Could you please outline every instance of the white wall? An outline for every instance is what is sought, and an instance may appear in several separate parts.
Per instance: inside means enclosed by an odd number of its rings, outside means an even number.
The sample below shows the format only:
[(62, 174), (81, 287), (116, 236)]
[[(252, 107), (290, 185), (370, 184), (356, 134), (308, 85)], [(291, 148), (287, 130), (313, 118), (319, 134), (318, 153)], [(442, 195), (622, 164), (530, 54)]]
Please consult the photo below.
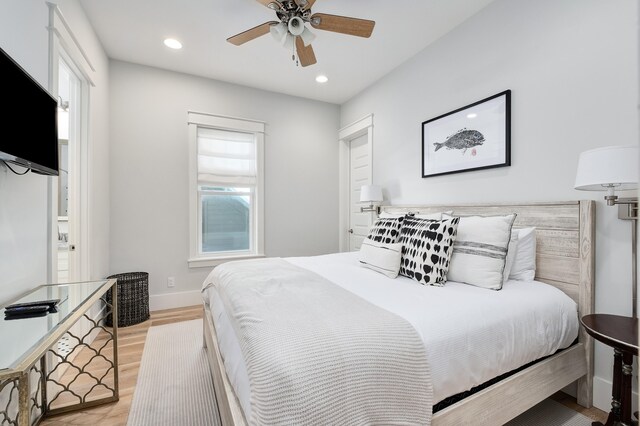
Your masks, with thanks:
[[(616, 208), (607, 208), (602, 201), (602, 193), (581, 192), (573, 190), (578, 155), (582, 150), (609, 145), (633, 144), (638, 142), (638, 72), (637, 3), (632, 0), (539, 0), (498, 0), (341, 107), (341, 123), (345, 125), (369, 113), (374, 113), (374, 145), (373, 182), (384, 186), (390, 204), (522, 201), (580, 199), (597, 199), (596, 312), (631, 315), (631, 272), (630, 223), (618, 220)], [(506, 89), (512, 89), (512, 167), (421, 179), (421, 122)], [(598, 343), (596, 350), (596, 406), (609, 411), (612, 350)]]
[[(47, 177), (36, 175), (15, 176), (0, 166), (0, 278), (0, 304), (46, 281), (47, 249)], [(91, 75), (97, 85), (91, 92), (90, 144), (91, 148), (91, 173), (90, 190), (92, 194), (90, 215), (91, 221), (90, 249), (95, 258), (92, 264), (92, 277), (105, 276), (108, 263), (108, 154), (107, 98), (108, 92), (108, 60), (77, 0), (62, 0), (57, 2), (96, 68), (96, 72)], [(4, 0), (0, 17), (0, 46), (44, 86), (48, 88), (48, 9), (44, 0)]]
[[(199, 289), (211, 268), (188, 268), (189, 244), (188, 167), (187, 110), (265, 121), (265, 251), (268, 256), (287, 256), (310, 255), (334, 252), (338, 250), (337, 169), (339, 110), (338, 106), (113, 60), (110, 67), (111, 103), (111, 133), (111, 273), (143, 270), (150, 273), (151, 309), (158, 309), (182, 305), (200, 303)], [(175, 288), (166, 288), (169, 275), (175, 277)]]

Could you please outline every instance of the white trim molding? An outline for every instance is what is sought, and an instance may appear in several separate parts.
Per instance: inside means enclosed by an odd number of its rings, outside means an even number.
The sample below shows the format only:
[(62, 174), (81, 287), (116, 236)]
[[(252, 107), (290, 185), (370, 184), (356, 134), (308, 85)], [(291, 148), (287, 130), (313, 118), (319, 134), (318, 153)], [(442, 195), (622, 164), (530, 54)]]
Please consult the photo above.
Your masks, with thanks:
[(189, 291), (154, 295), (150, 295), (149, 302), (149, 307), (151, 312), (161, 310), (177, 308), (198, 305), (202, 304), (203, 300), (201, 291), (197, 290)]
[(345, 126), (339, 130), (339, 140), (348, 139), (353, 139), (365, 133), (369, 127), (373, 127), (373, 114), (370, 114), (350, 124)]
[(263, 254), (254, 254), (256, 255), (219, 256), (212, 258), (192, 258), (188, 259), (188, 264), (190, 268), (209, 267), (214, 267), (229, 261), (244, 260), (263, 258), (266, 256)]
[[(58, 99), (58, 73), (61, 59), (79, 80), (79, 104), (81, 108), (77, 117), (79, 122), (76, 137), (78, 155), (76, 159), (76, 175), (73, 179), (77, 191), (76, 222), (76, 240), (72, 242), (78, 247), (77, 261), (78, 265), (76, 281), (87, 280), (91, 275), (91, 259), (89, 235), (90, 223), (90, 197), (89, 184), (91, 180), (90, 149), (89, 137), (90, 131), (90, 89), (95, 86), (90, 74), (96, 71), (88, 56), (56, 3), (46, 2), (49, 9), (48, 34), (49, 59), (48, 82), (49, 92)], [(58, 213), (58, 178), (49, 177), (47, 192), (48, 216), (48, 241), (47, 282), (57, 282), (58, 233), (57, 229)]]
[[(611, 394), (612, 388), (612, 382), (597, 376), (593, 376), (593, 406), (608, 413), (611, 409), (611, 402), (612, 398)], [(638, 411), (638, 406), (639, 396), (637, 390), (632, 390), (632, 412)], [(636, 377), (636, 371), (632, 377)]]

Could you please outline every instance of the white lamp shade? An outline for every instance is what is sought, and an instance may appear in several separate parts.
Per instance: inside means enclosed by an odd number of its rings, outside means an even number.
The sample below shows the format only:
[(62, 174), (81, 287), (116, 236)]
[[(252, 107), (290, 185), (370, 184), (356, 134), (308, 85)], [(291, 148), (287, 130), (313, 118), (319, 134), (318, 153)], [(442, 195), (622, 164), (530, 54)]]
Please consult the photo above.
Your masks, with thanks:
[(284, 48), (293, 50), (295, 47), (295, 36), (291, 35), (288, 31), (283, 39), (283, 46)]
[(294, 36), (298, 36), (301, 35), (305, 28), (304, 22), (301, 18), (296, 16), (290, 19), (288, 25), (288, 29), (290, 33)]
[(309, 30), (305, 27), (303, 31), (300, 36), (302, 39), (305, 46), (308, 46), (315, 40), (316, 36)]
[(274, 24), (270, 26), (270, 32), (273, 37), (276, 41), (281, 42), (288, 30), (286, 24), (282, 23), (276, 24)]
[(638, 169), (639, 163), (639, 155), (638, 146), (633, 145), (631, 146), (614, 146), (595, 149), (583, 152), (580, 154), (574, 188), (579, 190), (596, 191), (606, 191), (613, 187), (616, 190), (629, 190), (636, 189), (638, 185), (639, 175)]
[(383, 201), (382, 190), (380, 186), (374, 185), (366, 185), (361, 187), (360, 196), (360, 202), (365, 203), (374, 203)]

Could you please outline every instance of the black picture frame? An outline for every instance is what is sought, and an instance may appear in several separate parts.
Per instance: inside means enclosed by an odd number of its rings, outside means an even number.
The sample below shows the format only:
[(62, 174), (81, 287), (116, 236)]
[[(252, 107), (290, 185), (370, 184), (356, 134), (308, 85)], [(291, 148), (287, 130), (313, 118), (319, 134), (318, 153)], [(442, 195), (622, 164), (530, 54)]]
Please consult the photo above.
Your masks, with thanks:
[(502, 167), (511, 166), (511, 89), (499, 93), (428, 120), (422, 123), (422, 178)]

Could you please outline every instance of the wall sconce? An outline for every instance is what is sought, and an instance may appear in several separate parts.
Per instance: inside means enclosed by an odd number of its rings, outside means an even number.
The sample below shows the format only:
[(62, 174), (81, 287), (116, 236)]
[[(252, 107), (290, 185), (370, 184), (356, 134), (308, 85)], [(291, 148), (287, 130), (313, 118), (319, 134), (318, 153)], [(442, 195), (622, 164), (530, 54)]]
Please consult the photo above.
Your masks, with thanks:
[(369, 203), (369, 207), (361, 207), (360, 212), (376, 212), (378, 215), (380, 212), (380, 206), (375, 204), (383, 202), (382, 190), (380, 186), (374, 185), (365, 185), (361, 187), (360, 194), (360, 203)]
[(638, 146), (614, 146), (595, 149), (584, 152), (580, 154), (574, 188), (579, 190), (596, 191), (608, 191), (604, 198), (608, 206), (619, 205), (618, 212), (618, 218), (624, 220), (630, 220), (632, 225), (632, 307), (633, 317), (637, 318), (637, 236), (638, 198), (618, 198), (614, 191), (637, 189), (639, 180), (638, 163), (639, 155)]

